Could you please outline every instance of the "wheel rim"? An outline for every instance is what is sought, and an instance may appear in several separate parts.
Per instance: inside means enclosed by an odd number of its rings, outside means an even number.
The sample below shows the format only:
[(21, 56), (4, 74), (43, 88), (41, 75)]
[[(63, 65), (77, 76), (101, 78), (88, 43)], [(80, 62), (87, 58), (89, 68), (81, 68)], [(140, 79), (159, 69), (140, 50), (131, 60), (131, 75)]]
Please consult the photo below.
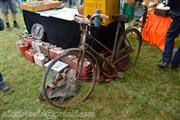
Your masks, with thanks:
[[(73, 106), (80, 103), (86, 99), (89, 96), (93, 89), (95, 85), (97, 75), (96, 74), (95, 65), (94, 65), (92, 60), (88, 57), (86, 57), (87, 55), (87, 53), (84, 60), (90, 65), (91, 71), (87, 71), (89, 72), (88, 75), (84, 72), (85, 73), (81, 72), (78, 77), (77, 74), (78, 70), (74, 67), (78, 65), (77, 64), (75, 65), (66, 59), (64, 59), (70, 55), (73, 55), (74, 58), (71, 60), (73, 60), (77, 59), (80, 51), (78, 50), (71, 50), (60, 56), (54, 60), (52, 62), (44, 74), (43, 81), (44, 79), (43, 86), (43, 87), (46, 99), (48, 100), (48, 102), (57, 107), (64, 108)], [(59, 80), (64, 80), (63, 82), (67, 85), (71, 85), (70, 90), (74, 84), (79, 86), (77, 90), (77, 91), (73, 92), (76, 94), (74, 96), (70, 96), (70, 98), (67, 98), (62, 104), (62, 98), (60, 103), (59, 100), (60, 99), (54, 99), (50, 98), (48, 87), (47, 88), (48, 81), (52, 80), (58, 82), (53, 78), (59, 78), (57, 77), (62, 78)], [(57, 61), (59, 61), (60, 60), (64, 60), (62, 61), (68, 63), (69, 67), (68, 67), (63, 70), (59, 76), (56, 74), (55, 76), (50, 74), (51, 72), (50, 70)], [(64, 88), (60, 93), (69, 89), (66, 85)], [(86, 80), (89, 78), (94, 78), (91, 80)], [(59, 82), (58, 86), (60, 84)], [(52, 92), (54, 90), (53, 88)], [(64, 86), (59, 86), (62, 87)], [(66, 94), (67, 96), (67, 94), (65, 91)], [(84, 71), (84, 68), (83, 69)], [(93, 74), (90, 74), (91, 73)], [(52, 79), (49, 79), (50, 78)], [(77, 78), (79, 79), (76, 79)]]
[(128, 30), (130, 31), (126, 33), (125, 40), (125, 44), (124, 44), (126, 53), (128, 53), (128, 56), (123, 59), (123, 60), (121, 61), (125, 63), (123, 69), (124, 70), (128, 70), (134, 67), (136, 64), (139, 57), (140, 52), (142, 43), (141, 34), (140, 35), (139, 31), (132, 29), (133, 30)]

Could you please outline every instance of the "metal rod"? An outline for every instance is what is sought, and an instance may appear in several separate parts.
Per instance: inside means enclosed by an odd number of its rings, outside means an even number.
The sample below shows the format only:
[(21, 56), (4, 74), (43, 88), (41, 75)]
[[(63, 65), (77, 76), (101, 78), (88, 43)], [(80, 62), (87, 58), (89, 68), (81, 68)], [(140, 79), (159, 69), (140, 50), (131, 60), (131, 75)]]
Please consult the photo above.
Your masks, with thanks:
[(113, 64), (106, 59), (95, 50), (93, 48), (87, 44), (85, 45), (90, 49), (99, 57), (103, 60), (109, 65), (113, 68), (114, 68), (114, 64)]
[(111, 50), (104, 45), (100, 42), (93, 36), (90, 34), (89, 35), (90, 37), (100, 45), (107, 50), (108, 50), (108, 53), (109, 51), (112, 55), (112, 50)]

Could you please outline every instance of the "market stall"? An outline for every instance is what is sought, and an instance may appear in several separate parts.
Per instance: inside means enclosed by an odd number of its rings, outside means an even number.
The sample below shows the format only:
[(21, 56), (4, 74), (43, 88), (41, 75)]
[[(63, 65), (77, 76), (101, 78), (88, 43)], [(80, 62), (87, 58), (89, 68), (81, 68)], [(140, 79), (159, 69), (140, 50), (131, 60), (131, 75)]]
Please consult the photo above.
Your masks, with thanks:
[[(33, 24), (38, 23), (44, 26), (44, 30), (45, 30), (43, 41), (48, 42), (55, 45), (60, 46), (65, 49), (65, 48), (74, 47), (78, 45), (80, 36), (80, 31), (79, 24), (71, 20), (68, 20), (56, 17), (50, 16), (50, 14), (52, 14), (56, 11), (51, 10), (48, 14), (47, 11), (40, 12), (35, 12), (27, 11), (23, 10), (24, 21), (27, 29), (29, 33), (31, 33), (31, 29), (33, 25)], [(58, 12), (62, 10), (59, 10), (55, 12)], [(72, 14), (69, 15), (72, 16)], [(70, 12), (72, 11), (71, 9)], [(46, 14), (44, 13), (46, 12)], [(48, 15), (49, 13), (49, 17)]]
[[(66, 13), (66, 17), (62, 17), (61, 15), (63, 14), (64, 16), (64, 13), (59, 11), (63, 11), (62, 9), (60, 10), (49, 10), (48, 14), (47, 12), (48, 11), (38, 12), (34, 12), (23, 10), (24, 21), (28, 31), (30, 34), (33, 24), (38, 23), (43, 25), (45, 30), (45, 33), (44, 40), (42, 40), (61, 47), (65, 49), (68, 48), (73, 47), (77, 47), (79, 43), (80, 35), (80, 29), (79, 24), (74, 21), (73, 20), (73, 16), (72, 12), (75, 14), (77, 10), (76, 9), (64, 8), (66, 11), (70, 11), (71, 12), (68, 16)], [(111, 48), (114, 42), (115, 33), (117, 25), (118, 24), (114, 22), (106, 26), (101, 26), (98, 30), (92, 29), (92, 31), (96, 31), (98, 33), (94, 33), (99, 39), (101, 41), (110, 48)], [(57, 14), (55, 16), (55, 13), (59, 13)], [(52, 14), (51, 17), (49, 14)]]
[[(46, 56), (49, 60), (55, 59), (54, 58), (64, 50), (68, 48), (78, 47), (79, 45), (81, 33), (80, 26), (80, 24), (74, 21), (74, 15), (79, 14), (77, 10), (78, 9), (71, 8), (67, 8), (65, 7), (41, 10), (45, 8), (41, 6), (45, 6), (51, 3), (41, 2), (32, 2), (24, 4), (23, 15), (25, 24), (29, 35), (23, 36), (23, 41), (21, 40), (16, 42), (18, 48), (19, 48), (21, 55), (26, 57), (29, 61), (34, 62), (40, 66), (41, 67), (44, 65), (42, 64), (48, 62), (45, 60)], [(112, 51), (113, 47), (117, 28), (117, 22), (113, 21), (112, 16), (112, 12), (114, 11), (107, 11), (104, 9), (102, 10), (106, 13), (103, 14), (107, 14), (111, 17), (107, 20), (102, 20), (103, 24), (96, 28), (94, 24), (91, 25), (90, 30), (92, 35), (100, 42)], [(88, 38), (88, 42), (90, 43), (93, 48), (100, 52), (102, 49), (98, 44), (94, 43), (91, 39)], [(86, 17), (89, 13), (94, 14), (94, 12), (90, 11), (86, 11)], [(109, 6), (113, 7), (114, 6), (113, 2), (107, 3), (111, 4)], [(121, 25), (124, 29), (124, 22), (120, 22)], [(114, 13), (119, 12), (118, 7), (117, 9)], [(41, 60), (40, 60), (41, 55), (43, 59)], [(37, 60), (35, 59), (33, 58), (37, 58)], [(42, 55), (38, 54), (41, 53)], [(28, 6), (27, 8), (25, 7)], [(38, 56), (35, 55), (37, 54)]]

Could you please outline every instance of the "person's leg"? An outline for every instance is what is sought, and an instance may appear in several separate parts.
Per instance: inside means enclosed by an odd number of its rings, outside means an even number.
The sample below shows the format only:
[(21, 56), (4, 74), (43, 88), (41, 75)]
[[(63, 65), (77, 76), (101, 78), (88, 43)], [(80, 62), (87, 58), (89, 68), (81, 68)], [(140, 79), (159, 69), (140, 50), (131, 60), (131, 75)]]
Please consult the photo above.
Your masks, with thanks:
[(7, 23), (9, 22), (8, 15), (9, 14), (3, 14), (4, 18), (4, 22)]
[(165, 42), (165, 46), (164, 51), (162, 55), (162, 60), (159, 64), (160, 67), (164, 67), (169, 66), (167, 65), (171, 62), (173, 51), (175, 38), (177, 37), (179, 33), (179, 28), (180, 30), (179, 26), (179, 22), (177, 20), (173, 20), (167, 33), (167, 34)]
[(171, 66), (172, 69), (177, 68), (180, 66), (180, 47), (179, 47), (177, 52), (175, 54), (172, 61)]
[(14, 21), (16, 21), (16, 14), (12, 13), (13, 22)]
[(80, 5), (83, 5), (83, 0), (80, 0)]
[(7, 91), (10, 89), (10, 86), (5, 83), (3, 79), (1, 72), (0, 75), (0, 91), (6, 92)]
[(6, 29), (7, 31), (11, 31), (11, 28), (9, 23), (8, 14), (4, 14), (4, 20), (6, 25)]
[(16, 14), (12, 13), (13, 20), (14, 28), (15, 26), (18, 30), (20, 27), (16, 21)]
[(9, 0), (10, 4), (10, 7), (12, 15), (14, 27), (19, 28), (20, 28), (20, 27), (16, 21), (16, 19), (17, 9), (16, 4), (14, 0)]
[[(172, 60), (171, 67), (171, 68), (175, 68), (179, 66), (180, 64), (180, 45)], [(180, 33), (180, 18), (178, 18), (177, 21), (179, 21), (177, 26), (179, 27), (178, 32), (178, 36)]]
[(8, 16), (8, 12), (9, 2), (7, 1), (8, 2), (4, 2), (0, 1), (1, 3), (1, 10), (4, 18), (5, 26), (6, 24), (6, 29), (7, 31), (11, 31), (11, 28), (9, 22)]
[(4, 84), (3, 78), (1, 72), (0, 74), (0, 87), (3, 83)]

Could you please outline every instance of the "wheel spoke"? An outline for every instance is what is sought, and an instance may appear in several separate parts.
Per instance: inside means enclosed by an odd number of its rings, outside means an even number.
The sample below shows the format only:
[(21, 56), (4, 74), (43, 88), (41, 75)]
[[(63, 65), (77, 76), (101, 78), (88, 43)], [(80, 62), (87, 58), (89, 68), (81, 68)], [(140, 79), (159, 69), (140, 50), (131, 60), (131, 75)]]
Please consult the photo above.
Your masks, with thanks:
[[(135, 66), (136, 63), (139, 56), (140, 51), (142, 42), (141, 34), (140, 33), (137, 29), (133, 28), (129, 28), (125, 30), (124, 34), (125, 35), (121, 37), (119, 41), (124, 41), (124, 46), (118, 46), (116, 51), (117, 51), (116, 59), (123, 58), (120, 62), (120, 63), (124, 63), (124, 66), (117, 66), (122, 68), (122, 70), (128, 70)], [(127, 48), (127, 50), (122, 52), (124, 52), (125, 53), (119, 52), (118, 53), (118, 49), (120, 52), (123, 47)], [(127, 54), (127, 57), (125, 58), (122, 57)]]
[[(92, 59), (87, 55), (90, 55), (86, 53), (85, 56), (80, 56), (83, 55), (78, 53), (82, 52), (78, 49), (74, 50), (70, 50), (65, 54), (59, 56), (54, 60), (52, 62), (48, 67), (45, 73), (44, 74), (43, 81), (44, 79), (44, 85), (48, 84), (49, 89), (48, 90), (47, 86), (44, 86), (45, 93), (46, 99), (47, 97), (48, 102), (57, 107), (62, 107), (60, 108), (69, 107), (75, 105), (83, 101), (89, 96), (93, 89), (95, 85), (97, 76), (95, 70), (95, 66)], [(52, 66), (58, 61), (59, 61), (63, 62), (69, 66), (66, 68), (53, 76), (51, 75), (52, 69), (51, 71)]]

